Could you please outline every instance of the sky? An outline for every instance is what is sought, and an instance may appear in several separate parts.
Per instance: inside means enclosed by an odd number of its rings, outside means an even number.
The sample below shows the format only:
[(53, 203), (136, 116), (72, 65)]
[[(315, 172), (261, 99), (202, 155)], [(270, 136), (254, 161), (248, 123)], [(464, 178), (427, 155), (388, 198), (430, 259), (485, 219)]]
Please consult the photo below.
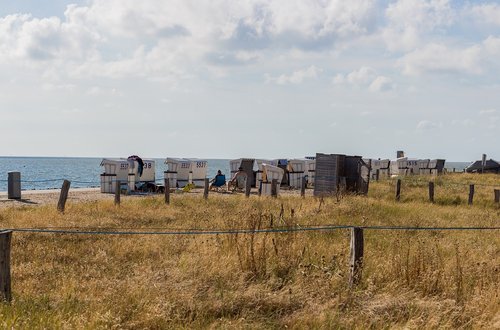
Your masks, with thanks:
[(486, 153), (489, 158), (500, 159), (500, 1), (404, 0), (385, 1), (363, 0), (140, 0), (90, 0), (78, 1), (0, 0), (0, 156), (45, 156), (124, 157), (135, 154), (145, 157), (256, 158), (292, 158), (324, 153), (341, 153), (376, 158), (395, 158), (396, 150), (404, 150), (407, 156), (421, 158), (444, 158), (450, 161), (472, 161)]

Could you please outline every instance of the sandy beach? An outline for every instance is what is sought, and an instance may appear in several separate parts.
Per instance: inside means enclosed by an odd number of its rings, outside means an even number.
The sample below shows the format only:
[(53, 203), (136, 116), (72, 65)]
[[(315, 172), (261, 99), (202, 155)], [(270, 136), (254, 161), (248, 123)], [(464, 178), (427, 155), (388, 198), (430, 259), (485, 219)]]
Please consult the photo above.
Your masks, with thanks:
[[(60, 193), (60, 189), (51, 189), (47, 190), (30, 190), (22, 191), (21, 195), (21, 199), (7, 199), (7, 192), (0, 192), (0, 207), (10, 207), (33, 206), (52, 204), (57, 205)], [(76, 188), (74, 189), (70, 189), (67, 202), (85, 202), (108, 199), (112, 200), (115, 196), (111, 194), (103, 194), (100, 192), (100, 188)]]
[[(0, 208), (9, 207), (37, 206), (53, 204), (54, 206), (57, 205), (60, 193), (60, 189), (50, 189), (46, 190), (28, 190), (22, 191), (21, 199), (17, 200), (7, 198), (7, 192), (0, 192)], [(101, 200), (114, 200), (114, 194), (100, 192), (100, 188), (74, 188), (69, 191), (67, 202), (72, 203), (89, 202)], [(187, 192), (183, 192), (180, 190), (171, 193), (176, 196), (189, 195), (203, 195), (203, 188), (197, 188)], [(122, 194), (120, 199), (125, 200), (131, 198), (142, 198), (148, 196), (158, 196), (162, 194), (133, 193), (135, 194), (128, 195)], [(280, 193), (288, 195), (296, 194), (300, 194), (300, 190), (289, 190), (281, 189)], [(210, 194), (229, 196), (237, 195), (242, 193), (220, 192), (215, 192), (211, 191)], [(257, 189), (253, 188), (250, 194), (254, 195), (257, 194)], [(312, 194), (312, 190), (308, 189), (305, 194)]]

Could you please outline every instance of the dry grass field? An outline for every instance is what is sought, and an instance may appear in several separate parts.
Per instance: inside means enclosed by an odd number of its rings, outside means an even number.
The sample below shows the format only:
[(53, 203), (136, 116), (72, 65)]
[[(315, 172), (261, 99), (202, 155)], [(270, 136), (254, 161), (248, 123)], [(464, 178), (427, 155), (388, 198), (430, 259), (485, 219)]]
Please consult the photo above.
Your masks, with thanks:
[[(365, 255), (362, 282), (352, 290), (348, 287), (350, 230), (273, 233), (197, 235), (89, 235), (13, 232), (11, 253), (13, 301), (0, 304), (0, 328), (298, 328), (500, 328), (500, 230), (478, 231), (439, 231), (365, 230)], [(111, 231), (183, 231), (188, 229), (223, 230), (265, 228), (293, 228), (327, 224), (373, 226), (500, 227), (500, 208), (493, 200), (493, 187), (500, 188), (500, 176), (456, 174), (437, 178), (435, 204), (428, 203), (427, 176), (404, 179), (400, 203), (394, 200), (395, 180), (371, 182), (369, 195), (319, 199), (285, 194), (276, 199), (263, 197), (211, 193), (207, 201), (199, 194), (173, 194), (169, 206), (164, 205), (162, 196), (127, 199), (118, 207), (110, 200), (73, 203), (69, 200), (64, 215), (57, 212), (54, 205), (7, 207), (0, 209), (0, 228), (64, 228), (74, 230)], [(468, 183), (476, 183), (474, 205), (467, 205)]]

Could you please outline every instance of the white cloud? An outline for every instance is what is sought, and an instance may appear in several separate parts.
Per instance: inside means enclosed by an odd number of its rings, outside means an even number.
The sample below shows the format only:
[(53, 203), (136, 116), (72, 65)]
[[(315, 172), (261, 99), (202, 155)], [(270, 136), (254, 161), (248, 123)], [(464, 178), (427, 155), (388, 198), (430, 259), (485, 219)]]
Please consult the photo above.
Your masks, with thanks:
[(484, 109), (486, 110), (482, 110), (478, 113), (480, 113), (480, 115), (492, 115), (497, 113), (498, 111), (495, 109)]
[(416, 126), (416, 129), (420, 131), (427, 131), (436, 129), (442, 127), (442, 124), (427, 120), (421, 120), (423, 121), (419, 121)]
[(482, 72), (481, 63), (481, 47), (476, 45), (463, 49), (453, 49), (441, 44), (429, 44), (424, 47), (416, 50), (407, 54), (400, 59), (398, 64), (402, 69), (404, 74), (417, 75), (425, 72), (452, 73), (467, 73), (478, 74)]
[(500, 54), (500, 37), (496, 37), (490, 36), (482, 42), (482, 46), (484, 50), (486, 56), (492, 56), (495, 60), (499, 59), (497, 58)]
[(268, 74), (266, 76), (266, 83), (275, 83), (280, 85), (291, 84), (298, 84), (302, 83), (305, 79), (316, 79), (322, 70), (313, 65), (305, 69), (299, 70), (294, 72), (289, 75), (284, 74), (277, 77), (273, 77)]
[(383, 92), (392, 90), (396, 87), (395, 86), (390, 78), (383, 76), (379, 76), (370, 84), (369, 89), (370, 91), (379, 92)]
[(468, 128), (472, 127), (476, 125), (476, 122), (473, 120), (469, 118), (467, 118), (465, 119), (458, 120), (456, 119), (452, 120), (451, 123), (454, 126), (458, 126), (456, 125), (462, 126)]
[[(330, 50), (337, 40), (349, 40), (354, 37), (372, 33), (377, 9), (371, 0), (360, 0), (348, 2), (340, 0), (297, 1), (277, 0), (246, 0), (242, 1), (218, 0), (207, 2), (192, 0), (169, 0), (159, 3), (153, 0), (136, 1), (128, 0), (93, 0), (84, 5), (68, 5), (63, 17), (36, 18), (29, 15), (10, 15), (0, 19), (0, 62), (35, 67), (42, 71), (52, 71), (52, 75), (58, 79), (64, 76), (80, 79), (84, 78), (103, 77), (117, 79), (127, 77), (148, 77), (148, 79), (175, 82), (206, 70), (220, 77), (226, 76), (224, 65), (246, 65), (262, 60), (261, 50), (283, 49), (287, 51), (323, 49)], [(299, 71), (294, 77), (280, 77), (279, 83), (300, 83), (304, 78)]]
[(332, 79), (332, 83), (335, 84), (342, 84), (344, 83), (346, 79), (344, 75), (342, 74), (338, 74)]
[(350, 73), (346, 76), (346, 81), (350, 83), (351, 84), (357, 85), (368, 84), (374, 80), (376, 76), (376, 74), (375, 70), (369, 67), (362, 67), (358, 70), (354, 71)]
[(470, 11), (472, 15), (478, 22), (491, 24), (500, 26), (500, 5), (496, 3), (488, 3), (484, 4), (471, 6)]
[(500, 55), (500, 37), (489, 36), (483, 40), (467, 47), (452, 46), (442, 43), (429, 43), (424, 46), (406, 54), (399, 59), (397, 64), (402, 70), (404, 74), (415, 75), (426, 73), (462, 73), (479, 75), (487, 71), (500, 68), (500, 62), (497, 60)]
[[(477, 5), (473, 2), (434, 0), (348, 0), (217, 0), (209, 1), (187, 0), (144, 1), (120, 0), (87, 0), (68, 6), (64, 13), (58, 12), (52, 17), (16, 14), (0, 17), (0, 79), (1, 115), (6, 127), (17, 127), (13, 119), (24, 115), (38, 125), (23, 129), (39, 136), (43, 136), (38, 127), (46, 127), (50, 118), (43, 109), (82, 109), (83, 113), (76, 118), (89, 120), (78, 125), (92, 131), (96, 141), (107, 141), (105, 134), (114, 134), (114, 128), (98, 131), (98, 123), (113, 122), (117, 128), (133, 126), (145, 131), (154, 124), (172, 128), (172, 113), (176, 127), (187, 127), (201, 136), (217, 137), (210, 130), (217, 118), (229, 118), (283, 134), (295, 123), (278, 128), (261, 119), (264, 113), (281, 118), (283, 113), (289, 114), (305, 127), (320, 121), (337, 129), (305, 135), (300, 141), (304, 148), (318, 148), (317, 140), (331, 141), (346, 127), (341, 123), (359, 120), (364, 115), (360, 128), (367, 132), (376, 122), (383, 141), (396, 131), (387, 128), (394, 122), (422, 130), (437, 128), (457, 117), (456, 127), (448, 123), (442, 127), (450, 141), (460, 139), (466, 117), (475, 120), (474, 134), (493, 150), (494, 130), (487, 131), (492, 124), (499, 125), (498, 113), (480, 112), (470, 104), (489, 107), (499, 103), (500, 37), (498, 30), (498, 5)], [(220, 143), (203, 139), (195, 144), (181, 141), (173, 147), (179, 155), (188, 151), (193, 155)], [(74, 139), (74, 144), (88, 145), (88, 133), (82, 129), (81, 136)], [(375, 146), (350, 140), (348, 148), (365, 147), (372, 150)], [(136, 148), (151, 148), (159, 156), (164, 153), (158, 146), (141, 144)], [(251, 146), (261, 145), (261, 135), (244, 142)], [(302, 106), (311, 100), (316, 102), (305, 117)], [(102, 152), (117, 151), (116, 146), (99, 144)], [(264, 75), (268, 83), (281, 84), (279, 90), (261, 84)], [(336, 88), (321, 84), (327, 74)], [(123, 146), (129, 147), (137, 141), (124, 137)], [(427, 120), (407, 122), (415, 113)], [(43, 153), (27, 143), (24, 149)], [(407, 136), (408, 143), (424, 143)], [(234, 152), (239, 158), (237, 146), (229, 146)], [(436, 79), (435, 73), (446, 73)], [(256, 157), (261, 149), (256, 147)]]
[(359, 69), (351, 72), (346, 75), (341, 74), (337, 74), (332, 80), (333, 84), (338, 85), (343, 84), (347, 84), (358, 87), (366, 87), (369, 91), (376, 92), (383, 92), (391, 90), (395, 88), (395, 85), (391, 79), (385, 76), (379, 75), (377, 74), (376, 70), (370, 67), (363, 66)]
[(382, 32), (382, 36), (389, 49), (393, 51), (400, 51), (398, 50), (408, 51), (417, 47), (425, 40), (425, 36), (439, 28), (448, 26), (453, 23), (455, 14), (448, 0), (400, 0), (390, 4), (385, 11), (387, 21), (387, 25)]

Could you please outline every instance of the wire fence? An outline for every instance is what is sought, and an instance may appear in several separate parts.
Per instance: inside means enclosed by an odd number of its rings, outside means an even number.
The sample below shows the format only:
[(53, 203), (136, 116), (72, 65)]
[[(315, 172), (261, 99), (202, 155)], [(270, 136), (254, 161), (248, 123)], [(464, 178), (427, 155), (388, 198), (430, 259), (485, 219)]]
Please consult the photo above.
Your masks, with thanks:
[(467, 227), (448, 227), (394, 226), (369, 226), (339, 225), (332, 224), (330, 225), (310, 226), (298, 227), (279, 227), (255, 229), (210, 229), (202, 230), (198, 229), (174, 230), (160, 230), (164, 228), (135, 228), (135, 230), (123, 230), (128, 228), (113, 228), (113, 230), (109, 230), (110, 228), (80, 227), (71, 227), (71, 229), (62, 229), (62, 227), (44, 228), (7, 228), (2, 231), (8, 231), (26, 233), (40, 233), (63, 234), (88, 235), (164, 235), (178, 236), (199, 235), (227, 235), (250, 234), (277, 233), (312, 232), (313, 231), (332, 231), (336, 230), (357, 228), (367, 230), (402, 231), (485, 231), (500, 230), (500, 226), (493, 226), (481, 227), (477, 226)]

